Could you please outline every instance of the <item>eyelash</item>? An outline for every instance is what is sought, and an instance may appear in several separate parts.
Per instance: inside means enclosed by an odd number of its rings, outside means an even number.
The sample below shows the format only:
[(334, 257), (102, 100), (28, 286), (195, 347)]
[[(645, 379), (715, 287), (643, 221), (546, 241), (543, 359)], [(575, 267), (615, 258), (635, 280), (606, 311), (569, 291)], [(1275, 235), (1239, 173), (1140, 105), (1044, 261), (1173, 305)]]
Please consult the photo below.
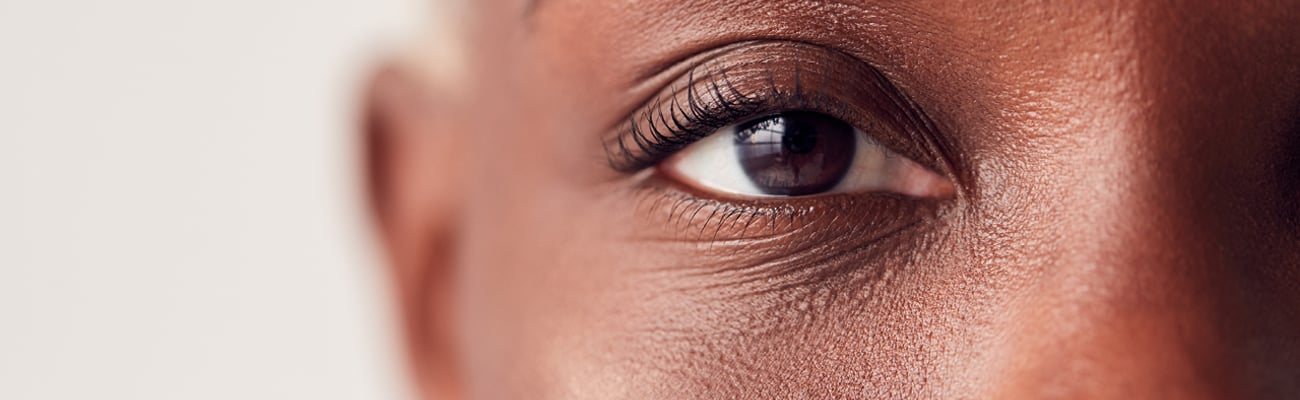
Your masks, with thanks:
[[(796, 74), (792, 91), (779, 89), (771, 69), (763, 69), (760, 75), (747, 75), (749, 91), (744, 91), (737, 86), (725, 66), (696, 65), (690, 69), (684, 80), (656, 97), (630, 116), (623, 127), (605, 147), (609, 163), (614, 170), (625, 173), (634, 173), (652, 167), (695, 142), (714, 133), (721, 128), (775, 109), (814, 107), (812, 98), (823, 98), (806, 94), (802, 74)], [(751, 230), (751, 226), (756, 224), (772, 231), (794, 230), (808, 210), (793, 203), (749, 202), (722, 201), (665, 184), (659, 178), (641, 182), (644, 203), (655, 214), (666, 213), (664, 222), (677, 233), (675, 240), (693, 240), (716, 244), (720, 238), (753, 240), (753, 235), (764, 236), (763, 229)]]
[(681, 184), (657, 171), (657, 164), (722, 128), (779, 111), (806, 111), (824, 114), (849, 123), (896, 152), (940, 171), (949, 162), (935, 139), (939, 134), (924, 112), (881, 72), (860, 58), (831, 49), (795, 42), (748, 43), (693, 65), (615, 126), (602, 142), (609, 167), (627, 179), (618, 179), (637, 199), (638, 213), (652, 219), (661, 228), (636, 233), (641, 239), (697, 242), (723, 246), (750, 246), (769, 238), (790, 235), (824, 238), (827, 243), (845, 240), (854, 243), (873, 237), (883, 239), (920, 225), (915, 222), (936, 216), (941, 202), (897, 196), (886, 192), (783, 198), (723, 199)]
[[(630, 117), (624, 128), (606, 148), (610, 166), (617, 171), (628, 173), (639, 171), (654, 165), (698, 140), (711, 135), (719, 129), (768, 112), (801, 110), (824, 113), (840, 119), (849, 120), (847, 107), (818, 92), (807, 93), (800, 70), (795, 70), (793, 91), (782, 91), (775, 82), (775, 73), (768, 70), (764, 88), (745, 94), (727, 76), (727, 68), (714, 72), (706, 71), (706, 75), (720, 77), (703, 84), (706, 93), (700, 93), (701, 86), (694, 71), (689, 73), (683, 86), (663, 96), (657, 97), (643, 110)], [(681, 92), (685, 91), (685, 105), (680, 104)]]

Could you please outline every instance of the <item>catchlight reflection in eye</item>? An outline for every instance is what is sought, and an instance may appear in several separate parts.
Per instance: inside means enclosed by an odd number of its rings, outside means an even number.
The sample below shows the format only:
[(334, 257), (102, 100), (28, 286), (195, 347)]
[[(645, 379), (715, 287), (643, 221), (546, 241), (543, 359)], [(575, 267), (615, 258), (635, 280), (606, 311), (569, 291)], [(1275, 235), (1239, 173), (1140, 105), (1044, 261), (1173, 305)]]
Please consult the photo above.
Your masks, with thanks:
[(955, 190), (949, 181), (925, 167), (886, 148), (846, 122), (824, 114), (805, 111), (786, 111), (723, 128), (687, 147), (660, 165), (660, 169), (668, 175), (698, 189), (726, 195), (744, 197), (803, 196), (827, 193), (856, 192), (891, 192), (914, 197), (948, 197)]

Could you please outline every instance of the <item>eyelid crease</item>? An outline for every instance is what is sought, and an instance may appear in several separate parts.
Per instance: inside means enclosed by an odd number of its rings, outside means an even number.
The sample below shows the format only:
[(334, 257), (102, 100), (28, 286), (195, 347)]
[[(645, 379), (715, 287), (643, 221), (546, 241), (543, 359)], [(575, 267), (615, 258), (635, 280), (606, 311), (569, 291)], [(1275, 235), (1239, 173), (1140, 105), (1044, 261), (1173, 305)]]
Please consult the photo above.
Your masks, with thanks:
[(608, 163), (614, 171), (632, 173), (647, 168), (722, 127), (773, 112), (792, 110), (820, 112), (849, 122), (904, 156), (912, 157), (931, 169), (940, 170), (949, 159), (934, 150), (935, 140), (927, 137), (898, 138), (899, 134), (910, 136), (927, 136), (935, 127), (882, 73), (861, 60), (846, 53), (802, 42), (765, 41), (744, 44), (711, 54), (706, 60), (699, 61), (631, 114), (603, 142)]
[(772, 40), (747, 40), (727, 43), (704, 51), (676, 58), (656, 64), (634, 74), (634, 78), (630, 80), (628, 93), (639, 93), (649, 90), (659, 89), (689, 74), (691, 70), (701, 65), (710, 63), (734, 50), (767, 43), (772, 43)]

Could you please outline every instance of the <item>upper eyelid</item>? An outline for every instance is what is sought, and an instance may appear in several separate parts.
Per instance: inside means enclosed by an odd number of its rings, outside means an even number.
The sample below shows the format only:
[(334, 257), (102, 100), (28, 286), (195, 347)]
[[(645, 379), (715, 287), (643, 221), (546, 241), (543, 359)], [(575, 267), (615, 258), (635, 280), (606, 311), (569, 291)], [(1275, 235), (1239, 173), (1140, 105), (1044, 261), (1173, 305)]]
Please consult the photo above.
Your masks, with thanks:
[[(790, 109), (801, 109), (826, 113), (854, 124), (883, 124), (881, 113), (896, 114), (892, 109), (900, 106), (897, 93), (880, 72), (863, 61), (845, 53), (808, 43), (769, 41), (736, 46), (697, 63), (631, 114), (604, 142), (610, 166), (615, 170), (629, 173), (645, 168), (715, 129), (766, 113)], [(710, 109), (700, 113), (699, 107), (701, 97)], [(857, 87), (849, 89), (829, 87), (844, 84)], [(870, 111), (860, 111), (861, 103), (866, 103)]]
[[(725, 62), (725, 56), (720, 56), (694, 66), (681, 78), (673, 82), (664, 93), (655, 96), (645, 105), (629, 116), (616, 132), (615, 141), (605, 141), (612, 168), (620, 171), (631, 172), (648, 166), (660, 158), (658, 153), (672, 150), (646, 148), (660, 145), (671, 148), (683, 146), (708, 134), (714, 129), (738, 122), (739, 118), (754, 117), (772, 107), (809, 107), (824, 112), (831, 112), (830, 107), (821, 96), (807, 96), (800, 90), (802, 83), (796, 83), (793, 91), (783, 92), (775, 82), (769, 70), (761, 76), (768, 83), (759, 90), (741, 90), (732, 78), (732, 71), (740, 68)], [(759, 68), (748, 71), (749, 75), (765, 72)], [(755, 80), (752, 75), (741, 80)], [(672, 135), (664, 134), (664, 130), (671, 131)]]
[[(646, 147), (656, 145), (679, 146), (692, 142), (696, 139), (682, 134), (704, 128), (713, 129), (720, 128), (721, 121), (754, 112), (759, 102), (750, 102), (751, 97), (740, 93), (726, 77), (725, 70), (716, 72), (723, 79), (708, 81), (710, 97), (706, 98), (697, 90), (696, 71), (702, 67), (696, 66), (687, 74), (685, 84), (672, 86), (667, 94), (655, 96), (651, 101), (632, 114), (615, 133), (614, 141), (606, 140), (606, 150), (610, 159), (610, 165), (616, 170), (628, 172), (644, 168), (656, 150)], [(670, 136), (661, 131), (670, 128), (676, 131)], [(685, 97), (685, 106), (681, 105), (681, 97)], [(642, 154), (634, 154), (633, 150), (640, 150)], [(704, 101), (709, 101), (710, 105), (702, 105)], [(701, 74), (706, 77), (716, 73)], [(664, 98), (669, 99), (666, 107)]]

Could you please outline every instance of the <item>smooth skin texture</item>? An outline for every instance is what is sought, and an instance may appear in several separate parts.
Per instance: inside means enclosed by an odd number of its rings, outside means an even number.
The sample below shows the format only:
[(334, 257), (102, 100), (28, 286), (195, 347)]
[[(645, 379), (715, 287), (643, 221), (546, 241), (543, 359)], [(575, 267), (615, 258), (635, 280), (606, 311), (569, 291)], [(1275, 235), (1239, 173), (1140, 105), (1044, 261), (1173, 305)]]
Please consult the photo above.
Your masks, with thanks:
[[(397, 60), (378, 70), (366, 95), (365, 139), (371, 198), (391, 264), (416, 380), (427, 398), (524, 399), (1013, 398), (1288, 398), (1300, 396), (1300, 5), (1294, 1), (1041, 1), (693, 0), (474, 1), (467, 18), (465, 76), (437, 80), (420, 64)], [(724, 68), (744, 93), (816, 92), (843, 104), (844, 119), (953, 183), (951, 197), (919, 198), (872, 192), (758, 200), (729, 198), (694, 189), (644, 162), (620, 164), (608, 145), (657, 103), (685, 85), (715, 82)]]

